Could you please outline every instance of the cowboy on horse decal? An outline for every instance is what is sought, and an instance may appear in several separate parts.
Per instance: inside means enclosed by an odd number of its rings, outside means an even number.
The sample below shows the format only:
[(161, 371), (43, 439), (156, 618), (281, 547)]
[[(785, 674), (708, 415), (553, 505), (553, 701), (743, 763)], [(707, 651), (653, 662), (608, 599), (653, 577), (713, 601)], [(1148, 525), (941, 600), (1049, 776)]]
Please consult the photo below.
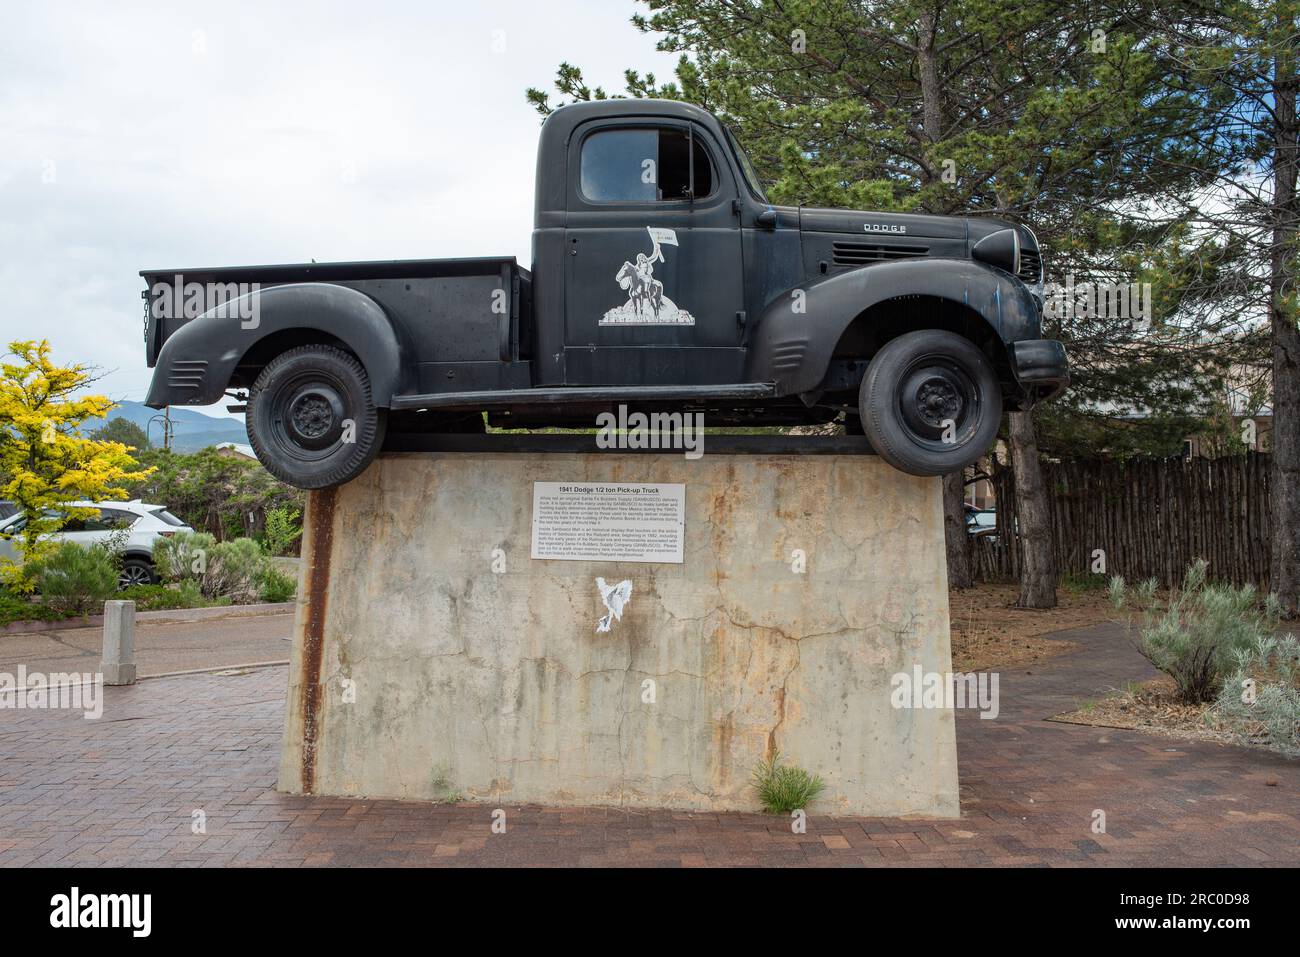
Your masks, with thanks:
[(653, 277), (654, 262), (666, 262), (662, 249), (664, 245), (679, 246), (674, 230), (665, 228), (647, 227), (653, 247), (652, 254), (638, 253), (635, 262), (625, 261), (614, 278), (628, 295), (628, 302), (607, 311), (598, 325), (694, 325), (695, 319), (690, 313), (679, 308), (663, 294), (663, 284)]

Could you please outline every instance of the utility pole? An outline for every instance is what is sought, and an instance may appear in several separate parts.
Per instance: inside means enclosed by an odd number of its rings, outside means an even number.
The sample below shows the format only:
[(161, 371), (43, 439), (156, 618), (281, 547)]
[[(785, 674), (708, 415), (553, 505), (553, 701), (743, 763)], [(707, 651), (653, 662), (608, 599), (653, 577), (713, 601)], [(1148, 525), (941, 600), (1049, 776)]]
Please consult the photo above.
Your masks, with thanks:
[(164, 450), (169, 451), (171, 442), (173, 437), (173, 427), (170, 417), (170, 406), (166, 406), (164, 413), (155, 415), (149, 419), (146, 428), (146, 436), (147, 438), (149, 429), (156, 422), (161, 422), (163, 430), (163, 446)]

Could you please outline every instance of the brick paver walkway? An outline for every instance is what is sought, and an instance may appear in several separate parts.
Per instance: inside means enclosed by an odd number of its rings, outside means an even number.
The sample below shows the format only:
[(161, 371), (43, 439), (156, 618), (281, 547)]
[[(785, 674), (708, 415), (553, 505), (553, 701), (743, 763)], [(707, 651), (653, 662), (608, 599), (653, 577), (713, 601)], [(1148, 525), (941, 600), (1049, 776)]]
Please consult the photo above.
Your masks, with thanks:
[[(767, 815), (505, 807), (507, 832), (491, 834), (491, 808), (284, 796), (274, 792), (286, 674), (282, 666), (239, 675), (200, 675), (150, 680), (131, 688), (109, 689), (104, 719), (91, 722), (69, 712), (0, 711), (0, 865), (554, 865), (1164, 865), (1294, 865), (1300, 862), (1300, 763), (1234, 747), (1187, 743), (1130, 732), (1065, 725), (1042, 720), (1121, 682), (1151, 673), (1115, 629), (1106, 627), (1066, 633), (1081, 649), (1001, 676), (1001, 716), (993, 721), (963, 712), (957, 721), (963, 816), (955, 821), (809, 818), (807, 834), (791, 834), (788, 820)], [(1106, 812), (1106, 834), (1091, 833), (1095, 809)], [(206, 815), (206, 834), (191, 833), (194, 811)]]

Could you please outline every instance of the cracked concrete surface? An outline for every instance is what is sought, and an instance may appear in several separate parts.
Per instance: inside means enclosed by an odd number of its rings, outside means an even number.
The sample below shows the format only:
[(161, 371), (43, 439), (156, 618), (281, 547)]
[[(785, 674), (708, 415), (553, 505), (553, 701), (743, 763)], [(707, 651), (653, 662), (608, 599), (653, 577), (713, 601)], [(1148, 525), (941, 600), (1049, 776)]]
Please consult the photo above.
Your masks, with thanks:
[[(951, 670), (939, 481), (902, 475), (871, 456), (683, 456), (603, 454), (422, 454), (385, 456), (337, 494), (325, 625), (315, 778), (318, 794), (436, 800), (451, 792), (468, 800), (738, 810), (758, 808), (749, 780), (753, 766), (772, 750), (825, 779), (829, 788), (816, 805), (822, 814), (957, 816), (958, 794), (953, 714), (943, 710), (894, 710), (889, 679), (896, 672)], [(533, 481), (680, 482), (686, 485), (685, 562), (676, 564), (540, 561), (529, 558)], [(593, 580), (633, 581), (632, 599), (607, 635), (594, 630), (605, 610)], [(287, 718), (280, 787), (296, 791), (302, 721), (291, 713)], [(305, 608), (299, 608), (289, 702), (299, 700)], [(795, 548), (808, 555), (804, 574), (791, 570)], [(505, 573), (493, 573), (493, 550), (505, 550)], [(345, 700), (345, 679), (355, 683), (355, 702)]]

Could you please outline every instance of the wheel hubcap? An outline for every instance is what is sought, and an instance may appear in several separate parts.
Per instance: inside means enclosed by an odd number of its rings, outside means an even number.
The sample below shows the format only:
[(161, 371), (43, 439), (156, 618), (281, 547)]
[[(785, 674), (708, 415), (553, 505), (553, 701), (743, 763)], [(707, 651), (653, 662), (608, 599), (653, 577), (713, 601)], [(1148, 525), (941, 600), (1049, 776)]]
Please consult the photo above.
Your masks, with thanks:
[(927, 357), (917, 362), (901, 380), (898, 397), (901, 416), (909, 431), (925, 444), (938, 448), (950, 449), (961, 444), (972, 433), (979, 406), (973, 381), (961, 368)]
[(285, 427), (290, 439), (303, 448), (318, 450), (334, 444), (340, 438), (344, 417), (344, 403), (336, 390), (327, 384), (313, 383), (297, 389), (288, 402)]
[(137, 566), (131, 566), (123, 570), (119, 578), (119, 587), (128, 587), (145, 584), (149, 584), (149, 575), (146, 570)]

